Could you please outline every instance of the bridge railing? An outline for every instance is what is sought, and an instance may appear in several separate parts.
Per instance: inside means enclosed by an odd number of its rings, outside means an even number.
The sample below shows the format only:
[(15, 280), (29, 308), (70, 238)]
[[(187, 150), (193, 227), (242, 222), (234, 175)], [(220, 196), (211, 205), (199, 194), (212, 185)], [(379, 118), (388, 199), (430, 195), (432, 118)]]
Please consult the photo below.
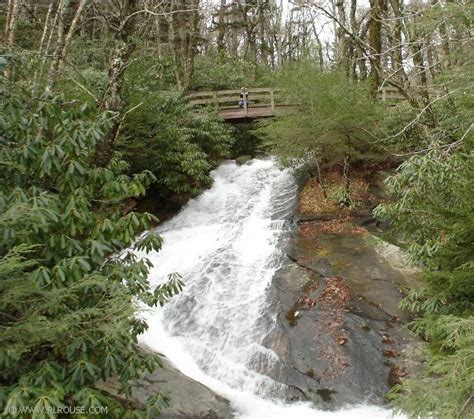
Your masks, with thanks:
[(377, 93), (377, 99), (384, 101), (393, 101), (404, 100), (404, 99), (403, 95), (399, 92), (397, 88), (393, 86), (385, 86), (381, 88), (380, 88)]
[(241, 98), (242, 90), (223, 90), (208, 92), (193, 92), (188, 95), (190, 106), (196, 108), (212, 105), (216, 112), (227, 111), (242, 109), (246, 112), (249, 107), (256, 108), (269, 108), (273, 111), (281, 102), (279, 95), (279, 91), (272, 88), (253, 88), (247, 89), (246, 93)]

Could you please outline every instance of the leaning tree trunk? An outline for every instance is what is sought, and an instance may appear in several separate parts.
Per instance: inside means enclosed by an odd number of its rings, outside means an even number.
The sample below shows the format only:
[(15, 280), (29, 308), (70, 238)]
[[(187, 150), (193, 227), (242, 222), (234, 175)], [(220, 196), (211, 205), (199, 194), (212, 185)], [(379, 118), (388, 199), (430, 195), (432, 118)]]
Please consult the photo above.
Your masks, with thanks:
[(53, 3), (50, 3), (48, 9), (45, 19), (44, 23), (43, 30), (38, 50), (38, 57), (41, 57), (43, 53), (44, 44), (46, 39), (46, 37), (49, 31), (50, 25), (50, 20), (53, 7)]
[(53, 54), (48, 78), (47, 89), (52, 89), (56, 83), (67, 53), (68, 48), (72, 40), (74, 34), (76, 30), (82, 14), (89, 0), (81, 0), (77, 8), (73, 19), (69, 27), (67, 34), (64, 33), (65, 23), (65, 17), (70, 4), (70, 0), (62, 0), (59, 6), (57, 17), (58, 15), (57, 37), (56, 46)]
[(89, 0), (81, 0), (78, 6), (74, 17), (72, 21), (67, 34), (64, 40), (64, 43), (60, 54), (58, 66), (58, 71), (60, 71), (63, 64), (69, 47), (80, 20), (83, 12)]

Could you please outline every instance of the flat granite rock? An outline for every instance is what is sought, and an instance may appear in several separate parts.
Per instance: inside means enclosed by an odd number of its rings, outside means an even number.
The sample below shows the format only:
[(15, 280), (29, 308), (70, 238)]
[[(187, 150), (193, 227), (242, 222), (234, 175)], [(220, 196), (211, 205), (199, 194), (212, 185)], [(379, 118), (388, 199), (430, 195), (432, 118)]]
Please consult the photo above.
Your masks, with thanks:
[(273, 299), (278, 315), (275, 327), (265, 340), (264, 345), (279, 355), (280, 363), (266, 373), (275, 380), (288, 386), (287, 400), (310, 400), (319, 408), (332, 410), (347, 405), (366, 403), (384, 405), (385, 395), (405, 371), (401, 357), (412, 339), (403, 326), (408, 316), (399, 309), (398, 303), (403, 297), (401, 290), (414, 278), (405, 271), (393, 267), (377, 253), (373, 242), (368, 235), (321, 234), (311, 243), (306, 243), (303, 261), (290, 253), (298, 249), (301, 257), (301, 245), (289, 250), (290, 256), (288, 261), (275, 275), (273, 281)]

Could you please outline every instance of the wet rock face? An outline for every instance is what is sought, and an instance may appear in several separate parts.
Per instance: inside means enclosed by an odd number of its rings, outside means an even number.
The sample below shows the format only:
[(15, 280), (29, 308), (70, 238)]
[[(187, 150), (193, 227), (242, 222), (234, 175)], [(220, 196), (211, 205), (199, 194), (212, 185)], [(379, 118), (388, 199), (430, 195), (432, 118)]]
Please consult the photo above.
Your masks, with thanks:
[[(152, 373), (145, 374), (139, 379), (132, 382), (132, 391), (131, 402), (135, 405), (140, 407), (144, 406), (148, 397), (158, 394), (164, 394), (170, 397), (171, 401), (170, 406), (162, 411), (160, 418), (171, 419), (225, 419), (234, 417), (229, 401), (218, 395), (202, 384), (184, 375), (168, 363), (164, 358), (164, 368), (158, 369)], [(110, 382), (103, 387), (108, 391), (119, 396), (119, 387), (117, 383)]]
[(372, 247), (373, 243), (365, 234), (334, 235), (329, 234), (316, 237), (313, 243), (298, 244), (297, 249), (305, 253), (290, 258), (297, 262), (289, 262), (277, 272), (274, 279), (275, 293), (274, 297), (279, 307), (276, 327), (263, 343), (278, 354), (282, 362), (267, 373), (274, 379), (289, 386), (287, 400), (312, 400), (319, 408), (336, 409), (343, 405), (364, 403), (383, 404), (385, 394), (403, 372), (398, 366), (398, 357), (408, 342), (409, 336), (402, 328), (400, 318), (405, 316), (396, 306), (402, 297), (400, 286), (408, 281), (406, 275), (393, 269)]
[(246, 163), (252, 159), (252, 156), (250, 155), (241, 155), (237, 157), (236, 156), (235, 160), (237, 164), (242, 165)]
[(322, 234), (315, 237), (309, 237), (301, 238), (297, 257), (302, 265), (326, 277), (331, 276), (337, 276), (343, 278), (357, 298), (364, 299), (380, 311), (384, 311), (392, 316), (397, 316), (406, 321), (408, 320), (407, 313), (403, 312), (398, 308), (398, 304), (404, 295), (404, 290), (411, 287), (416, 279), (415, 271), (396, 266), (393, 262), (396, 256), (389, 253), (382, 255), (380, 240), (368, 233), (360, 234), (342, 233), (338, 234)]

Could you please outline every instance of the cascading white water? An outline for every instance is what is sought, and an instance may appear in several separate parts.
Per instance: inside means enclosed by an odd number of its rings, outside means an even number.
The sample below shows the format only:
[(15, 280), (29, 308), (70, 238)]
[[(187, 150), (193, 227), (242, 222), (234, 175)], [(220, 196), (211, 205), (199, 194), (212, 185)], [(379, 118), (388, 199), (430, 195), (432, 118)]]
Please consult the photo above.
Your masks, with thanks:
[(296, 197), (296, 187), (290, 171), (279, 169), (273, 160), (253, 160), (241, 166), (233, 162), (225, 163), (212, 172), (214, 186), (197, 198), (190, 201), (179, 214), (158, 229), (165, 243), (160, 253), (147, 255), (154, 265), (149, 276), (154, 286), (165, 281), (169, 273), (178, 272), (184, 277), (185, 287), (182, 293), (163, 307), (146, 314), (150, 328), (140, 339), (148, 346), (165, 355), (181, 372), (202, 383), (231, 401), (238, 418), (386, 418), (391, 412), (375, 406), (361, 406), (335, 412), (324, 412), (314, 409), (310, 403), (286, 404), (278, 399), (285, 387), (260, 373), (278, 361), (278, 356), (261, 343), (274, 326), (276, 315), (272, 310), (268, 296), (273, 275), (283, 261), (281, 249), (285, 233), (290, 228), (287, 218), (291, 215)]

